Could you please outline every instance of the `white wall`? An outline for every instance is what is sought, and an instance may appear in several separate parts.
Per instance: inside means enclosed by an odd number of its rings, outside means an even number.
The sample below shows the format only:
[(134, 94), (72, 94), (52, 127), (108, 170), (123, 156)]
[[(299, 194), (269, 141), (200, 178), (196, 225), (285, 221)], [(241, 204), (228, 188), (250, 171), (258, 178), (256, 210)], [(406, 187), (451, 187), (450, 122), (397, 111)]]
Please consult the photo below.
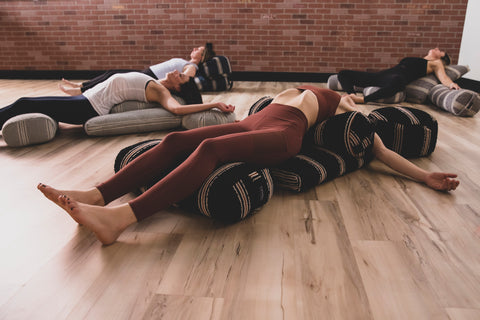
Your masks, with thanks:
[(470, 71), (462, 77), (473, 80), (480, 81), (480, 40), (479, 42), (480, 34), (480, 0), (469, 0), (468, 2), (463, 34), (461, 44), (458, 64), (465, 65), (469, 65)]

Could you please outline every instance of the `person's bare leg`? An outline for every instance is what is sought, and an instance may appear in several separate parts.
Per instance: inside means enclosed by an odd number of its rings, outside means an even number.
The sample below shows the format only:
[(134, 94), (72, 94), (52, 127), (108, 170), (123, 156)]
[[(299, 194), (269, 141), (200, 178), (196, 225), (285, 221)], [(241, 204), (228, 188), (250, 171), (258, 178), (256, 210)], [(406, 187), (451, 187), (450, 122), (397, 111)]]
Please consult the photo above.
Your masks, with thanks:
[(51, 187), (41, 183), (37, 185), (37, 189), (41, 191), (48, 199), (54, 202), (58, 205), (58, 200), (59, 196), (64, 195), (68, 196), (70, 198), (85, 204), (104, 206), (105, 204), (103, 197), (99, 190), (97, 188), (93, 188), (88, 190), (82, 191), (73, 190), (69, 191), (65, 190), (59, 190)]
[(62, 78), (62, 82), (63, 82), (68, 85), (74, 88), (80, 88), (82, 87), (82, 83), (78, 83), (70, 81), (66, 79)]
[(59, 84), (59, 89), (65, 93), (71, 96), (76, 96), (82, 94), (81, 89), (79, 88), (71, 88), (67, 87), (64, 85)]
[(137, 222), (136, 216), (128, 203), (112, 207), (105, 207), (86, 204), (77, 201), (70, 198), (65, 195), (60, 195), (58, 198), (56, 203), (63, 209), (76, 221), (92, 231), (96, 236), (99, 241), (106, 245), (111, 244), (116, 241), (123, 231), (130, 225)]

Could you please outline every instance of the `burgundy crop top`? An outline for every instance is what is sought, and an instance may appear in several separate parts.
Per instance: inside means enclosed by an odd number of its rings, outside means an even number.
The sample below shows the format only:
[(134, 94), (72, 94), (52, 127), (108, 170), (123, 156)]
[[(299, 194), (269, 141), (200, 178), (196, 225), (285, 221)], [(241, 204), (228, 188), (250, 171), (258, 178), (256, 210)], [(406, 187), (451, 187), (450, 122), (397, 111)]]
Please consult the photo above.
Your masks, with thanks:
[(319, 106), (316, 123), (319, 123), (332, 116), (336, 114), (335, 113), (341, 98), (340, 95), (332, 90), (324, 88), (320, 88), (315, 86), (309, 85), (303, 85), (296, 88), (301, 91), (308, 90), (313, 92), (317, 98), (318, 104)]

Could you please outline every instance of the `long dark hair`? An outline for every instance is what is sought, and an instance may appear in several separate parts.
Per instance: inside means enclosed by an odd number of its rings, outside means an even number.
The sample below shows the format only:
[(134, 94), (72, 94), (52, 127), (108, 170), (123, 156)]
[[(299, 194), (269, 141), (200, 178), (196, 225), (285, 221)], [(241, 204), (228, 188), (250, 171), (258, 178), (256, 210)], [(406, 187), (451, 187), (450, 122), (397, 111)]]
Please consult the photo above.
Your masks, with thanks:
[(201, 94), (195, 82), (193, 77), (190, 77), (189, 81), (181, 85), (180, 86), (180, 91), (178, 92), (174, 92), (174, 94), (180, 97), (184, 100), (186, 104), (202, 104), (203, 102)]
[(207, 42), (204, 47), (205, 48), (200, 62), (201, 63), (205, 62), (213, 58), (216, 54), (214, 50), (213, 49), (213, 44)]
[(451, 60), (448, 54), (445, 51), (445, 55), (442, 57), (441, 58), (441, 59), (446, 66), (450, 65), (451, 61)]

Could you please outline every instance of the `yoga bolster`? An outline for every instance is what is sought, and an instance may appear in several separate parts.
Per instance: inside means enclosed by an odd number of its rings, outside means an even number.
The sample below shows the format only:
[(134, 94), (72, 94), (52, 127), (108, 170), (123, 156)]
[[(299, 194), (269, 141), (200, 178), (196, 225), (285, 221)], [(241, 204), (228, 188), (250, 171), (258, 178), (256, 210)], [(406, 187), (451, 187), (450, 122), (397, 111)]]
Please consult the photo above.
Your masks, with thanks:
[(194, 79), (197, 86), (200, 91), (220, 91), (229, 90), (233, 87), (233, 82), (230, 77), (232, 72), (231, 66), (229, 61), (227, 57), (223, 56), (216, 56), (211, 59), (199, 65), (199, 68)]
[[(430, 90), (436, 85), (441, 83), (433, 73), (426, 76), (413, 81), (407, 85), (405, 90), (406, 96), (406, 101), (413, 103), (423, 104), (427, 101), (428, 95)], [(468, 66), (456, 65), (450, 65), (445, 68), (445, 72), (453, 82), (458, 79), (470, 70)]]
[(429, 99), (434, 105), (455, 115), (466, 117), (472, 117), (480, 110), (480, 99), (478, 93), (466, 89), (452, 90), (441, 84), (440, 84), (433, 87), (429, 92)]
[[(212, 173), (195, 193), (180, 202), (180, 205), (187, 209), (196, 211), (204, 215), (226, 223), (230, 223), (242, 220), (254, 213), (254, 211), (265, 204), (271, 197), (273, 193), (273, 183), (268, 169), (240, 162), (224, 164), (218, 168)], [(121, 150), (118, 154), (115, 160), (114, 170), (117, 172), (136, 158), (162, 141), (157, 139), (145, 141), (132, 145)], [(144, 186), (137, 191), (141, 193), (147, 191), (154, 183)]]
[(394, 151), (407, 158), (413, 158), (427, 156), (434, 151), (436, 144), (438, 132), (438, 124), (435, 118), (426, 112), (418, 109), (407, 107), (387, 107), (374, 110), (368, 116), (375, 128), (376, 133), (379, 135), (386, 147)]
[[(336, 74), (330, 75), (327, 81), (327, 88), (337, 91), (344, 91), (338, 79), (338, 75)], [(361, 92), (365, 89), (364, 88), (356, 86), (354, 86), (355, 93), (356, 92)]]
[(368, 117), (361, 112), (354, 111), (340, 114), (329, 118), (320, 123), (313, 126), (309, 131), (305, 139), (308, 143), (311, 134), (313, 140), (313, 144), (317, 146), (324, 147), (341, 155), (345, 154), (353, 157), (360, 158), (364, 156), (367, 150), (371, 147), (373, 140), (374, 129)]
[[(378, 103), (391, 104), (393, 104), (400, 103), (404, 101), (405, 101), (406, 95), (405, 91), (399, 91), (392, 96), (387, 98), (378, 99), (372, 102)], [(381, 88), (379, 87), (368, 87), (363, 90), (363, 95), (366, 96), (371, 94), (379, 90)]]
[(5, 122), (2, 128), (2, 134), (6, 144), (12, 147), (19, 147), (47, 142), (51, 140), (55, 137), (58, 127), (57, 122), (48, 116), (40, 113), (31, 113), (27, 114), (19, 115), (11, 118)]
[(344, 154), (340, 155), (326, 148), (314, 146), (309, 149), (305, 149), (298, 155), (276, 166), (269, 168), (274, 182), (275, 188), (279, 188), (297, 192), (302, 192), (323, 183), (358, 169), (370, 162), (372, 158), (371, 153), (367, 153), (364, 157), (359, 158)]
[(200, 127), (208, 126), (213, 125), (231, 123), (236, 120), (236, 116), (234, 112), (230, 113), (225, 113), (216, 108), (210, 110), (184, 115), (182, 119), (182, 126), (186, 129), (192, 129)]

